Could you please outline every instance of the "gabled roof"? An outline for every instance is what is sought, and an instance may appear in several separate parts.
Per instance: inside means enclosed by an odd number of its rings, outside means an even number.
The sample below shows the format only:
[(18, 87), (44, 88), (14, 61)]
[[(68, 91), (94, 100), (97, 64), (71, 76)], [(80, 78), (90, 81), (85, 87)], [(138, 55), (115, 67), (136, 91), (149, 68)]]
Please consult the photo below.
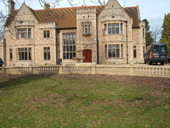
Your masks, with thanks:
[(133, 27), (136, 28), (140, 27), (139, 22), (140, 24), (141, 19), (140, 21), (139, 7), (137, 6), (135, 7), (127, 7), (123, 9), (128, 13), (128, 14), (132, 19), (133, 17)]
[[(76, 7), (58, 8), (54, 8), (38, 10), (33, 10), (32, 8), (28, 7), (34, 15), (39, 22), (42, 23), (49, 23), (54, 22), (58, 24), (58, 28), (75, 28), (77, 27), (76, 20), (76, 9), (85, 9), (96, 8), (98, 13), (97, 12), (98, 16), (102, 11), (104, 9), (105, 5), (102, 5), (98, 6), (86, 6)], [(139, 27), (140, 19), (139, 17), (138, 6), (134, 7), (128, 7), (123, 9), (128, 13), (129, 16), (133, 18), (133, 27)], [(5, 24), (5, 26), (9, 26), (14, 19), (14, 18), (17, 14), (19, 10), (14, 10), (10, 17), (7, 20)]]

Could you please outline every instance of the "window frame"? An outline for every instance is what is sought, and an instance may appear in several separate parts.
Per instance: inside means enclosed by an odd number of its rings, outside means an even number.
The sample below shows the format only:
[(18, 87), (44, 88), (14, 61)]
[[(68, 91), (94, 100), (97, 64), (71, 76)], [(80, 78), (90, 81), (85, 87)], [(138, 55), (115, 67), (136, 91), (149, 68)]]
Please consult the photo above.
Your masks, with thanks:
[(91, 25), (89, 24), (85, 24), (84, 26), (84, 30), (83, 34), (91, 34)]
[(72, 32), (68, 33), (62, 33), (62, 39), (63, 49), (62, 47), (63, 55), (63, 59), (66, 60), (70, 60), (74, 58), (72, 57), (76, 57), (76, 33), (75, 32)]
[(32, 48), (30, 47), (23, 47), (21, 48), (17, 48), (18, 61), (31, 61), (32, 59)]
[(44, 30), (43, 33), (43, 38), (47, 38), (46, 39), (50, 38), (50, 30)]
[(104, 23), (103, 34), (104, 35), (123, 35), (123, 23)]
[(145, 37), (145, 28), (142, 29), (143, 37), (144, 39)]
[(31, 39), (32, 37), (32, 28), (28, 27), (29, 28), (17, 28), (17, 39)]
[(143, 58), (145, 54), (145, 46), (143, 46)]
[(44, 60), (51, 60), (51, 58), (50, 47), (46, 47), (42, 48), (44, 49)]
[(9, 57), (10, 61), (13, 61), (13, 55), (12, 48), (10, 48), (9, 51)]
[(108, 44), (106, 45), (105, 46), (105, 58), (109, 58), (110, 60), (110, 58), (119, 59), (117, 58), (122, 59), (123, 57), (123, 44)]
[(137, 47), (135, 46), (133, 46), (133, 57), (136, 58), (137, 58)]

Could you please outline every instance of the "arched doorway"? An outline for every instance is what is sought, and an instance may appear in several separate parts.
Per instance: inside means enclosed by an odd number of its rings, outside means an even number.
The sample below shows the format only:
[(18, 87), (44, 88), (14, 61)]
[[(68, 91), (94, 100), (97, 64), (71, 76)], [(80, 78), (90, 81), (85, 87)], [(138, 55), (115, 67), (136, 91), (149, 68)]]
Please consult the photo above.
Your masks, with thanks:
[(87, 50), (83, 50), (83, 57), (85, 57), (83, 61), (84, 62), (92, 62), (92, 51), (88, 49)]

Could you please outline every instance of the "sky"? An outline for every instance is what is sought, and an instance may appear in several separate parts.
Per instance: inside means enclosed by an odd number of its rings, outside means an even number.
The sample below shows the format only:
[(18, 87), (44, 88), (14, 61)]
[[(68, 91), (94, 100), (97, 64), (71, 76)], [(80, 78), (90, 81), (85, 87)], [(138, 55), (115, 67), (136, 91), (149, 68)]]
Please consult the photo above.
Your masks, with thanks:
[[(128, 7), (135, 6), (139, 5), (140, 13), (141, 20), (146, 19), (148, 20), (151, 27), (151, 29), (155, 27), (156, 28), (161, 27), (163, 23), (164, 15), (170, 13), (170, 0), (117, 0), (121, 5), (123, 7)], [(24, 1), (25, 1), (28, 6), (34, 9), (43, 9), (39, 3), (38, 0), (17, 0), (20, 1), (16, 3), (16, 7), (17, 9), (20, 8), (20, 7)], [(60, 0), (60, 1), (58, 6), (55, 7), (71, 7), (67, 0)], [(98, 5), (100, 4), (96, 2), (97, 4), (92, 3), (91, 1), (98, 1), (96, 0), (86, 0), (86, 5)], [(83, 4), (83, 0), (72, 0), (74, 4), (75, 3), (79, 3), (78, 6), (82, 6)], [(7, 12), (7, 9), (5, 9), (4, 5), (1, 1), (0, 3), (0, 11), (3, 10), (3, 11), (6, 10)], [(50, 3), (55, 1), (57, 0), (45, 0)], [(105, 3), (109, 2), (107, 1), (109, 0), (105, 0)], [(100, 0), (102, 1), (104, 0)]]

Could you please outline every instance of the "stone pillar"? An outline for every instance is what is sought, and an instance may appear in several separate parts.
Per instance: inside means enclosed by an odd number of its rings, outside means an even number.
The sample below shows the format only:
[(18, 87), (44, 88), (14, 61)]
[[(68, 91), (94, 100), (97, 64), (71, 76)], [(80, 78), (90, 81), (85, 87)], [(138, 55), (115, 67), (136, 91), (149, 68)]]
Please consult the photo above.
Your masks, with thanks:
[(5, 74), (5, 68), (3, 68), (5, 67), (1, 68), (1, 74)]
[(97, 67), (93, 66), (92, 67), (92, 74), (96, 74), (96, 69), (95, 68)]
[(59, 74), (62, 74), (63, 73), (62, 68), (62, 66), (60, 66), (59, 69)]

